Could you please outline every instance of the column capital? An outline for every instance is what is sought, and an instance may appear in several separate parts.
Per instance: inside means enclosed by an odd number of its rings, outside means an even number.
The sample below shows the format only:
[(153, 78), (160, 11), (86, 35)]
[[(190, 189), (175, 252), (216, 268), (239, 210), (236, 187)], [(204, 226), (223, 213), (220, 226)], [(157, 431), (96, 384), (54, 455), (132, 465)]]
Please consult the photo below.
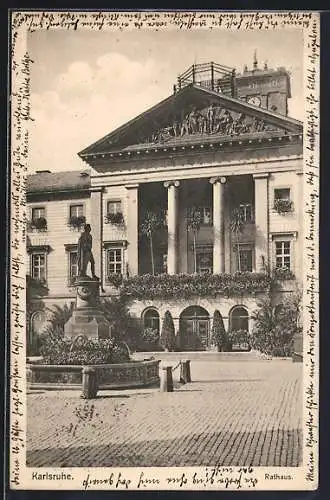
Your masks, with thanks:
[(227, 182), (227, 178), (223, 176), (216, 176), (218, 177), (214, 177), (210, 178), (209, 182), (212, 184), (218, 183), (219, 182), (221, 184), (225, 184)]
[(180, 185), (180, 181), (178, 180), (173, 180), (169, 181), (165, 181), (163, 184), (165, 188), (169, 188), (170, 186), (179, 187)]
[(133, 184), (125, 184), (125, 188), (128, 189), (137, 189), (139, 187), (139, 183), (135, 183)]

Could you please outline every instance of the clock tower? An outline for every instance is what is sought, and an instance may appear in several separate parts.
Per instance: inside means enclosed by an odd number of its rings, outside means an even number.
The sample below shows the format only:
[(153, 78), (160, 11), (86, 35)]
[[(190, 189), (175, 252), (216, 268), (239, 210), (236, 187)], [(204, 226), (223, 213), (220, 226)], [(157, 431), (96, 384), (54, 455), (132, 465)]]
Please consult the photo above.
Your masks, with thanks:
[(237, 97), (244, 100), (249, 103), (259, 107), (265, 108), (271, 111), (284, 115), (288, 115), (288, 100), (291, 96), (290, 81), (290, 76), (286, 69), (282, 67), (275, 69), (271, 69), (265, 64), (263, 69), (259, 68), (256, 53), (254, 55), (253, 69), (249, 70), (246, 65), (242, 74), (236, 74), (236, 87)]

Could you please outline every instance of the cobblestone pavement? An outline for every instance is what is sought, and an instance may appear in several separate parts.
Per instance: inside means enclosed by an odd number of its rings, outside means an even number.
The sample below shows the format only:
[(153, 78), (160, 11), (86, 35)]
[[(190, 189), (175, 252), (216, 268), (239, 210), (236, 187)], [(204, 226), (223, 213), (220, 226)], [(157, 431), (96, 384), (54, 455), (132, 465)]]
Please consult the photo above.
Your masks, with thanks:
[(77, 391), (37, 391), (28, 393), (27, 466), (83, 467), (94, 466), (181, 466), (214, 465), (297, 466), (301, 464), (302, 392), (302, 364), (284, 360), (240, 362), (236, 361), (204, 361), (192, 360), (191, 365), (192, 383), (182, 386), (177, 383), (178, 369), (174, 375), (175, 389), (174, 393), (160, 393), (158, 389), (125, 390), (100, 392), (98, 399), (87, 401), (81, 400)]

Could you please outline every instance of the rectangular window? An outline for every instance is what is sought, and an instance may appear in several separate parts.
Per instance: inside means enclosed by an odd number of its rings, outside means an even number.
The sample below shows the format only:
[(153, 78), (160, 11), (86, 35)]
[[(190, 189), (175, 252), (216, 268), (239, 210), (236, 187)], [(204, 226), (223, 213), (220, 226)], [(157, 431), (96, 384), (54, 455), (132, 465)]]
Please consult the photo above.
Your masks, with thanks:
[(32, 278), (43, 281), (46, 280), (46, 255), (43, 253), (33, 253), (31, 256), (31, 270)]
[(70, 218), (75, 217), (80, 217), (84, 215), (84, 209), (83, 204), (77, 204), (73, 205), (70, 205)]
[(243, 222), (252, 222), (253, 220), (253, 215), (252, 204), (250, 203), (242, 203), (239, 205), (239, 209)]
[(211, 207), (199, 207), (197, 210), (200, 212), (201, 216), (201, 224), (204, 225), (211, 225), (212, 223)]
[(167, 253), (164, 253), (162, 257), (162, 273), (166, 274), (167, 272), (168, 266), (167, 261), (168, 263), (168, 258)]
[(276, 257), (276, 267), (279, 268), (286, 268), (290, 271), (291, 265), (291, 248), (290, 241), (276, 241), (275, 243)]
[(107, 214), (115, 214), (122, 213), (122, 204), (120, 200), (112, 200), (107, 202)]
[(167, 227), (168, 225), (168, 210), (166, 209), (165, 208), (162, 212), (163, 215), (164, 227)]
[(277, 200), (288, 200), (288, 202), (291, 198), (290, 193), (290, 188), (279, 188), (281, 189), (276, 188), (275, 190), (274, 188), (274, 199)]
[(122, 249), (108, 249), (106, 253), (106, 257), (107, 275), (108, 277), (112, 275), (113, 274), (122, 274), (123, 272), (122, 268), (123, 264)]
[(69, 282), (70, 284), (74, 283), (74, 282), (78, 275), (78, 255), (77, 251), (70, 251), (69, 254)]
[(200, 273), (208, 273), (212, 274), (213, 270), (213, 254), (210, 252), (203, 252), (197, 254), (197, 272)]
[(41, 218), (45, 218), (45, 208), (43, 207), (36, 207), (32, 208), (32, 220), (36, 220)]
[(167, 254), (164, 250), (160, 249), (159, 250), (157, 253), (155, 260), (156, 274), (166, 274), (167, 272)]
[(244, 249), (244, 248), (240, 250), (240, 258), (241, 270), (242, 272), (247, 271), (252, 272), (252, 250), (250, 249)]

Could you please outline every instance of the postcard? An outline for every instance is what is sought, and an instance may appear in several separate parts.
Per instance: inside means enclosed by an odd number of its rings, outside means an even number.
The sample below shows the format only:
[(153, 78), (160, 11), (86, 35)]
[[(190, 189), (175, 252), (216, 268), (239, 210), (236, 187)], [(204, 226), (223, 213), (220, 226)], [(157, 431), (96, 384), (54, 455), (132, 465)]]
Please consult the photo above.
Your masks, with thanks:
[(10, 381), (9, 462), (10, 488), (21, 490), (315, 490), (318, 486), (319, 334), (319, 66), (320, 62), (319, 13), (310, 11), (144, 11), (10, 10), (10, 222)]

